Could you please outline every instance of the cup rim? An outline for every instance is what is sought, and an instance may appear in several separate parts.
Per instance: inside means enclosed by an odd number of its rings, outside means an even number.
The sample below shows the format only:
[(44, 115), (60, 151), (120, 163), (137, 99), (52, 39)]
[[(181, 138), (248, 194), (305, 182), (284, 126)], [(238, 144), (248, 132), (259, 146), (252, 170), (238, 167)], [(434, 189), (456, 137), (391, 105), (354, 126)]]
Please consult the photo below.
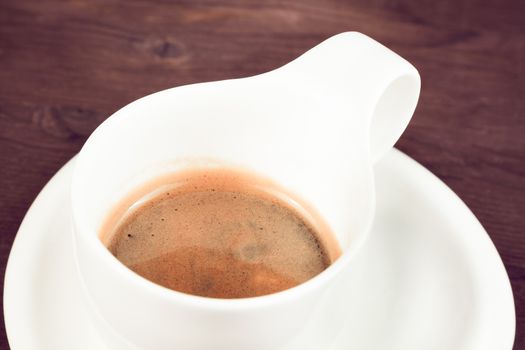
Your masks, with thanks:
[[(323, 271), (306, 281), (286, 290), (260, 296), (230, 299), (205, 297), (173, 290), (155, 283), (134, 272), (112, 255), (99, 238), (97, 232), (87, 229), (82, 229), (82, 220), (79, 220), (82, 202), (77, 194), (78, 188), (76, 179), (80, 176), (79, 169), (85, 154), (92, 143), (96, 141), (96, 135), (102, 132), (115, 118), (119, 118), (129, 109), (156, 98), (162, 97), (179, 88), (170, 88), (152, 93), (135, 100), (124, 106), (106, 119), (91, 133), (78, 154), (74, 166), (71, 182), (70, 200), (72, 221), (74, 235), (81, 235), (86, 239), (82, 241), (89, 244), (89, 249), (102, 259), (118, 274), (130, 281), (139, 288), (145, 288), (152, 295), (170, 300), (174, 302), (181, 302), (198, 307), (204, 307), (218, 310), (231, 309), (240, 309), (250, 307), (262, 307), (272, 304), (281, 303), (308, 293), (325, 285), (337, 275), (355, 256), (365, 242), (371, 229), (375, 211), (376, 196), (372, 169), (374, 163), (368, 163), (370, 175), (367, 179), (369, 209), (363, 226), (351, 244), (346, 249), (342, 249), (342, 253), (340, 257)], [(196, 85), (208, 84), (207, 82), (187, 85), (181, 87)], [(80, 240), (76, 239), (74, 244), (81, 244)], [(78, 254), (75, 252), (75, 258), (78, 264)]]

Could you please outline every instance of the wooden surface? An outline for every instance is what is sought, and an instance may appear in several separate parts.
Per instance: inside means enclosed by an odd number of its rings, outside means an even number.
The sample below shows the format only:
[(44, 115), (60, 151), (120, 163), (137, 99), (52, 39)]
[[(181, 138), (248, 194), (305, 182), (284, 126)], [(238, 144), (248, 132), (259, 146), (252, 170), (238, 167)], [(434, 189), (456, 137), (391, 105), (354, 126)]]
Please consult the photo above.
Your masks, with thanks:
[[(90, 132), (117, 109), (142, 96), (165, 88), (196, 82), (248, 76), (278, 67), (333, 34), (350, 30), (364, 32), (393, 49), (413, 63), (420, 71), (423, 83), (421, 98), (412, 122), (397, 146), (421, 163), (442, 179), (465, 201), (488, 231), (503, 259), (512, 282), (517, 308), (517, 337), (515, 349), (525, 349), (525, 34), (525, 1), (428, 0), (288, 1), (103, 1), (79, 0), (67, 2), (2, 0), (0, 6), (0, 263), (4, 269), (12, 242), (25, 212), (42, 187), (65, 162), (77, 153)], [(8, 349), (4, 330), (0, 338), (0, 349)]]

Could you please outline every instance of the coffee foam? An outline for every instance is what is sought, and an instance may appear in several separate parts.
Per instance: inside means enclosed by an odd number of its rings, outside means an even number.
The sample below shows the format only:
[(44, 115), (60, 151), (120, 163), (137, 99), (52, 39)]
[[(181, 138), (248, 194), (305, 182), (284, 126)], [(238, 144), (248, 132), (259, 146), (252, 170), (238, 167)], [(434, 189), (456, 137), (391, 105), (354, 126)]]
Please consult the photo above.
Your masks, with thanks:
[(292, 287), (309, 279), (322, 271), (340, 255), (340, 248), (328, 228), (313, 211), (299, 205), (299, 201), (268, 180), (252, 174), (231, 169), (197, 169), (164, 176), (143, 186), (118, 205), (101, 230), (101, 239), (121, 262), (140, 275), (168, 288), (192, 294), (222, 298), (235, 298), (268, 294)]

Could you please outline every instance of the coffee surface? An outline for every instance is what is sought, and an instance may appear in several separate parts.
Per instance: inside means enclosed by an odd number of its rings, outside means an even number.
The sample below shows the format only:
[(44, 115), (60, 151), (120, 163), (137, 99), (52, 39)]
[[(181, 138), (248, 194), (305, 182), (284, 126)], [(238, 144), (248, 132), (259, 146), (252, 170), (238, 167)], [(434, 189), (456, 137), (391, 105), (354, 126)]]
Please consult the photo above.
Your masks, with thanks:
[(107, 247), (118, 260), (140, 275), (158, 284), (177, 291), (195, 295), (218, 298), (238, 298), (259, 296), (285, 290), (308, 280), (326, 269), (338, 255), (310, 222), (279, 192), (230, 171), (220, 170), (209, 170), (192, 173), (177, 183), (162, 188), (131, 207), (106, 235)]

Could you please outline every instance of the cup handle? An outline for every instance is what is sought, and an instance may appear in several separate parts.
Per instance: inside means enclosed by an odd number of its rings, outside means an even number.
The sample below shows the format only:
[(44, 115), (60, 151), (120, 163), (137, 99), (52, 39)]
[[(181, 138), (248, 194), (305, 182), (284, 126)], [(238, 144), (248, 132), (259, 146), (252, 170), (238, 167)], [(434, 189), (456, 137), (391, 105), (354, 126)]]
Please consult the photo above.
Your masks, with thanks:
[(343, 106), (349, 102), (353, 105), (353, 112), (366, 117), (365, 121), (369, 131), (369, 146), (372, 162), (376, 163), (396, 142), (406, 128), (412, 116), (418, 101), (420, 90), (420, 76), (415, 67), (407, 61), (389, 49), (366, 35), (356, 32), (346, 32), (331, 37), (288, 64), (282, 67), (298, 76), (308, 80), (309, 86), (317, 86), (324, 93), (328, 93), (332, 96), (337, 95)]

